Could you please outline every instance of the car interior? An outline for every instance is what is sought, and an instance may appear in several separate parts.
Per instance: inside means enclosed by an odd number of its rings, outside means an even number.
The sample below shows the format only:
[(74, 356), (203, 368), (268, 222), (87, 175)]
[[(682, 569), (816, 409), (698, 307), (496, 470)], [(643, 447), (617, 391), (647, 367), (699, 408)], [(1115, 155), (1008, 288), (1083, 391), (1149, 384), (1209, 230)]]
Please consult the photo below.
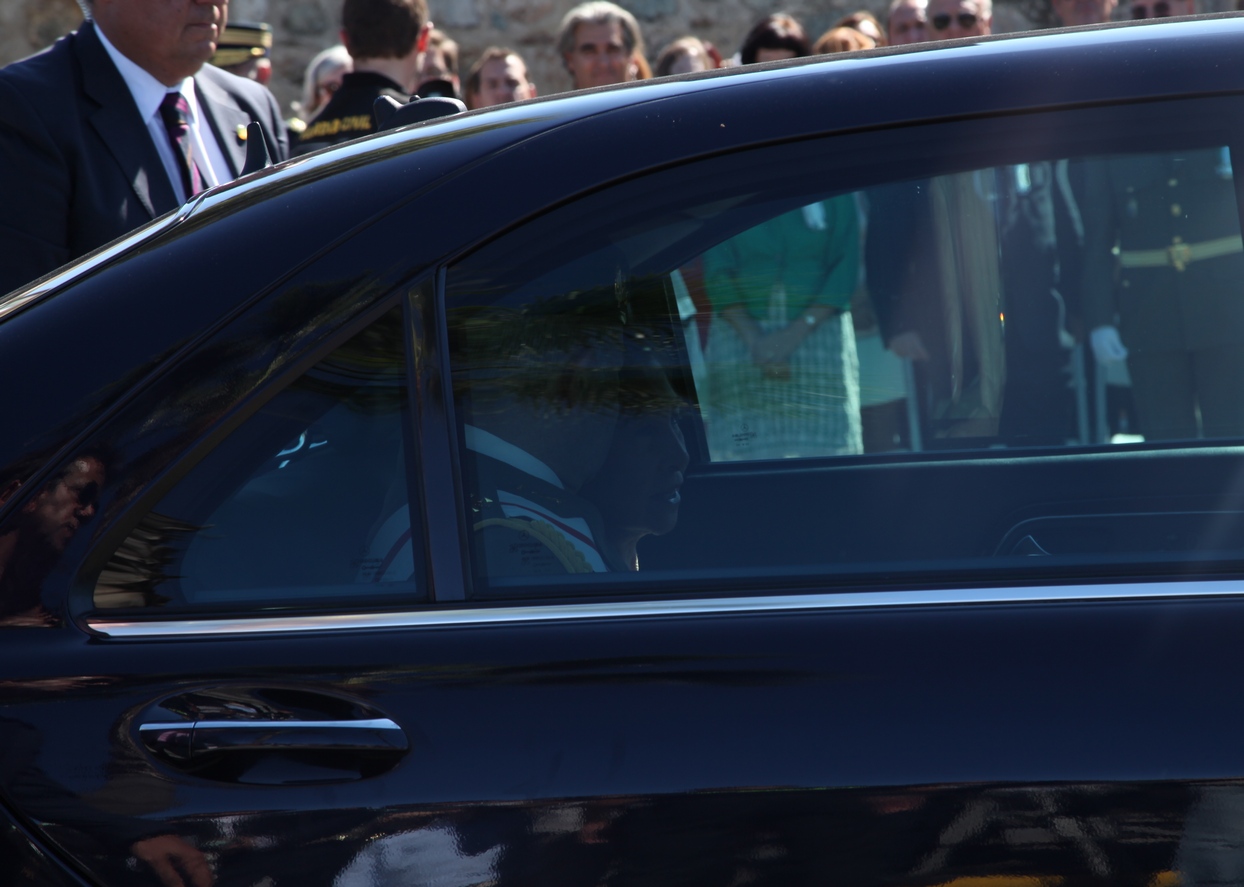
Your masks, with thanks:
[[(1119, 270), (1093, 293), (1083, 292), (1084, 244), (1107, 222), (1124, 228), (1138, 211), (1123, 178), (1158, 167), (1201, 182), (1220, 221), (1214, 255), (1122, 249), (1113, 232), (1114, 265), (1155, 266), (1179, 286), (1196, 272), (1243, 261), (1233, 162), (1239, 152), (1231, 129), (1194, 100), (1158, 110), (1094, 109), (923, 127), (914, 158), (911, 133), (890, 131), (783, 144), (700, 160), (614, 184), (529, 220), (449, 265), (443, 307), (450, 329), (464, 317), (524, 318), (558, 301), (578, 306), (602, 295), (619, 335), (638, 341), (686, 406), (678, 423), (688, 456), (673, 530), (646, 534), (638, 546), (639, 570), (564, 576), (489, 571), (475, 550), (471, 594), (480, 599), (610, 595), (677, 595), (892, 588), (1196, 577), (1231, 574), (1244, 565), (1244, 433), (1146, 436), (1124, 363), (1101, 363), (1090, 348), (1085, 306), (1119, 281)], [(200, 463), (141, 523), (97, 582), (96, 606), (214, 608), (256, 602), (282, 607), (425, 600), (411, 531), (405, 371), (398, 310), (286, 389)], [(822, 398), (854, 423), (834, 452), (797, 438), (780, 457), (754, 458), (714, 442), (714, 424), (793, 409), (777, 380), (744, 408), (714, 376), (721, 366), (712, 268), (718, 257), (778, 222), (821, 231), (828, 215), (851, 230), (825, 268), (857, 268), (832, 373), (843, 392)], [(901, 360), (884, 347), (913, 296), (930, 356)], [(478, 363), (457, 353), (451, 368), (461, 424)], [(890, 437), (867, 438), (862, 415), (885, 406)], [(526, 347), (558, 375), (571, 368), (534, 338)], [(1224, 285), (1238, 298), (1241, 278), (1231, 273)], [(730, 371), (755, 369), (736, 352)], [(1197, 215), (1172, 205), (1171, 218)]]

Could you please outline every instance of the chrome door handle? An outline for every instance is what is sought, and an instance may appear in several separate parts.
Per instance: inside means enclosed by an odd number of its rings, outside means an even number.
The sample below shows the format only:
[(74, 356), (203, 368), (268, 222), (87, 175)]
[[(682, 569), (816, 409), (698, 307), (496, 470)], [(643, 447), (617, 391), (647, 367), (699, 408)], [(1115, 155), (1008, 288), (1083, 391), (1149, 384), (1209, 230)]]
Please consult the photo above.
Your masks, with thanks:
[(405, 734), (397, 724), (387, 717), (356, 720), (212, 720), (146, 723), (139, 726), (139, 735), (149, 750), (163, 758), (184, 763), (212, 755), (235, 752), (325, 751), (355, 752), (366, 754), (391, 754), (405, 752), (409, 747)]

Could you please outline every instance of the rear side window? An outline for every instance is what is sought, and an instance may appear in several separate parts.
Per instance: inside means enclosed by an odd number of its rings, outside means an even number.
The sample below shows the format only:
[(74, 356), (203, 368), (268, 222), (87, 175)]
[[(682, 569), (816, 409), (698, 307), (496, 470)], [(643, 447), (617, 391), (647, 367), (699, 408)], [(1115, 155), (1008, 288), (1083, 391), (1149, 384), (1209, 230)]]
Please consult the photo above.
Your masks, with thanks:
[(1240, 561), (1244, 507), (1225, 488), (1244, 438), (1244, 370), (1236, 343), (1244, 336), (1244, 261), (1235, 178), (1236, 134), (1218, 124), (1234, 101), (1172, 103), (1155, 116), (1122, 108), (971, 122), (781, 146), (708, 160), (633, 180), (564, 207), (475, 253), (448, 274), (447, 308), (476, 593), (497, 596), (641, 589), (818, 587), (1028, 581), (1041, 574), (1114, 577)]
[(93, 594), (96, 607), (240, 608), (248, 610), (268, 606), (322, 606), (344, 601), (353, 606), (371, 599), (411, 598), (421, 594), (411, 540), (411, 520), (407, 497), (407, 371), (400, 309), (392, 310), (276, 394), (210, 452), (153, 508), (120, 546), (100, 575)]

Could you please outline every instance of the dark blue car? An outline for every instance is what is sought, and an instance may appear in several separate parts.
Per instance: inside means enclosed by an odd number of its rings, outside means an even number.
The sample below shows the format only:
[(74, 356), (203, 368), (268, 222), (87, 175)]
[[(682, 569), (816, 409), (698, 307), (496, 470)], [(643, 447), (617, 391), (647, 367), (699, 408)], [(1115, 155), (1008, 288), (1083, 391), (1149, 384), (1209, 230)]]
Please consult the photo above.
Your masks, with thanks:
[(714, 885), (1188, 885), (1244, 882), (1244, 373), (1244, 250), (1234, 166), (1244, 148), (1244, 20), (1226, 16), (947, 43), (938, 48), (766, 65), (544, 99), (397, 128), (242, 178), (0, 302), (0, 883), (54, 885)]

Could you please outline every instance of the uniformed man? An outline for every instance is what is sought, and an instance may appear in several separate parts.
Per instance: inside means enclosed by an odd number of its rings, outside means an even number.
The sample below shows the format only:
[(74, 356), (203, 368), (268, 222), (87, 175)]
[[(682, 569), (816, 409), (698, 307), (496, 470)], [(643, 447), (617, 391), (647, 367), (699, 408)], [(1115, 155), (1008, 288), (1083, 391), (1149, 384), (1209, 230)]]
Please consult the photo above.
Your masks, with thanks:
[(270, 57), (273, 41), (273, 30), (268, 23), (230, 22), (224, 30), (210, 63), (238, 76), (245, 77), (265, 85), (269, 85), (272, 70)]
[(1238, 387), (1244, 375), (1244, 260), (1231, 163), (1227, 148), (1208, 148), (1156, 154), (1119, 156), (1086, 163), (1084, 304), (1091, 344), (1099, 363), (1126, 360), (1142, 432), (1147, 440), (1244, 436), (1244, 399)]
[(341, 39), (353, 59), (353, 70), (343, 76), (342, 83), (326, 106), (308, 125), (301, 137), (295, 153), (301, 154), (375, 132), (373, 106), (377, 98), (385, 94), (404, 104), (413, 91), (431, 27), (425, 0), (346, 0), (343, 5)]

